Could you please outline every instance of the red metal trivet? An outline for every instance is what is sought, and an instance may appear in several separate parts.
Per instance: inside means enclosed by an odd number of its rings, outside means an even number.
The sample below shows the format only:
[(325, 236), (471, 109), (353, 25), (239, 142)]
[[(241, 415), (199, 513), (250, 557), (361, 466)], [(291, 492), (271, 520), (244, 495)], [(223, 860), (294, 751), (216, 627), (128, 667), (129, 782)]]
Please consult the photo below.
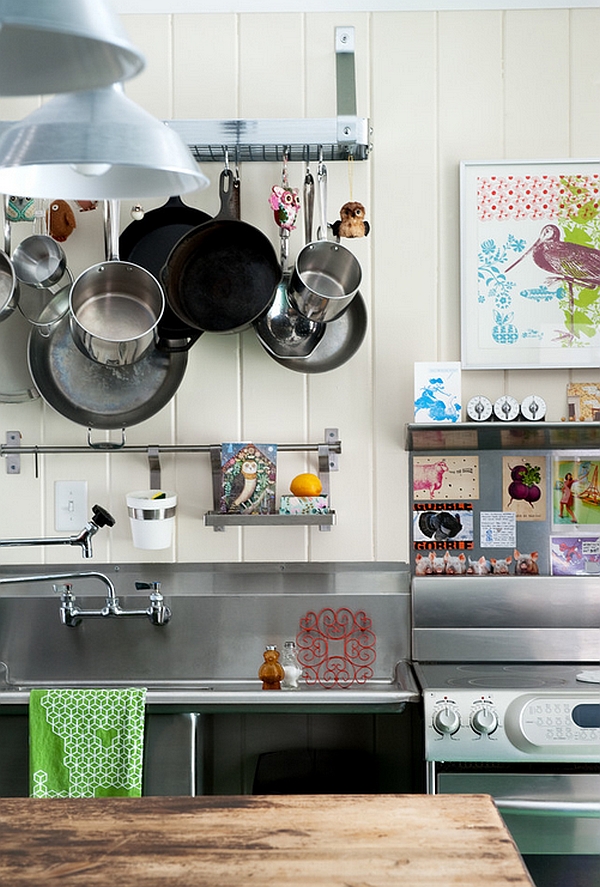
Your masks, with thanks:
[(362, 611), (354, 612), (346, 607), (338, 609), (324, 608), (318, 613), (309, 610), (300, 620), (300, 630), (296, 639), (299, 662), (303, 668), (304, 677), (309, 684), (319, 683), (326, 688), (346, 688), (355, 683), (363, 683), (373, 676), (373, 664), (376, 658), (376, 637), (372, 629), (372, 620)]

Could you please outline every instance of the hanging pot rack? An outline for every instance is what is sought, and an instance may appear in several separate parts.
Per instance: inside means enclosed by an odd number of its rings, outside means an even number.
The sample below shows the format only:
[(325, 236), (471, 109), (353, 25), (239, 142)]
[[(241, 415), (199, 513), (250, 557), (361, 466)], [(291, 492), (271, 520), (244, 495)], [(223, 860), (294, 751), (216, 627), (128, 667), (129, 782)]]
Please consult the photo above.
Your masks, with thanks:
[(328, 118), (320, 118), (168, 120), (164, 122), (176, 131), (190, 149), (198, 162), (224, 162), (228, 156), (238, 162), (282, 162), (285, 156), (289, 162), (366, 160), (370, 153), (372, 132), (368, 118), (357, 117), (356, 110), (355, 55), (355, 35), (353, 27), (335, 27), (337, 116)]

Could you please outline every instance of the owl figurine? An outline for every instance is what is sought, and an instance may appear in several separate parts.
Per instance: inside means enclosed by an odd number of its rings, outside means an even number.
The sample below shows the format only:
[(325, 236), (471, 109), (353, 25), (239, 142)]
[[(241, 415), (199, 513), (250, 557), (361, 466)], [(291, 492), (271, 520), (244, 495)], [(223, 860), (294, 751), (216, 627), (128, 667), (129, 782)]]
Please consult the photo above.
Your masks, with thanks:
[(351, 201), (344, 204), (340, 210), (340, 219), (333, 223), (332, 230), (335, 237), (355, 238), (367, 236), (370, 230), (370, 225), (365, 219), (365, 207), (359, 202)]
[(64, 242), (71, 234), (76, 227), (76, 223), (75, 216), (71, 207), (67, 201), (58, 199), (51, 201), (47, 214), (48, 231), (51, 237), (58, 242)]
[(295, 229), (295, 224), (300, 206), (300, 202), (298, 189), (277, 185), (273, 185), (269, 200), (270, 205), (273, 210), (275, 220), (278, 226), (289, 231)]

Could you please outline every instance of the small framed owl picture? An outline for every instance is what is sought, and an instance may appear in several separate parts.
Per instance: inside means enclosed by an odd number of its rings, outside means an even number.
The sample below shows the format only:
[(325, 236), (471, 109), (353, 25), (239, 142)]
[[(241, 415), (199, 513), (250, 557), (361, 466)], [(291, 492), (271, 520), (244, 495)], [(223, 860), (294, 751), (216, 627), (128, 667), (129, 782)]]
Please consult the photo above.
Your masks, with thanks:
[(571, 368), (600, 365), (600, 162), (571, 160), (535, 162), (462, 162), (460, 168), (461, 278), (461, 364), (464, 369)]

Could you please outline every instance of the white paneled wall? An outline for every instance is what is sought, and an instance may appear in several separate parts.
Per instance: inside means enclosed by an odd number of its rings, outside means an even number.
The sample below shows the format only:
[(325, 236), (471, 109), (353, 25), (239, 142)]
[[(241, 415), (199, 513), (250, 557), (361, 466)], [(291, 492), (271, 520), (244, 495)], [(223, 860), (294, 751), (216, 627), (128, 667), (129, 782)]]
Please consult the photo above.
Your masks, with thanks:
[[(125, 492), (147, 486), (148, 472), (145, 456), (101, 453), (40, 457), (37, 478), (32, 457), (23, 457), (19, 476), (7, 475), (0, 465), (1, 538), (54, 534), (54, 482), (58, 479), (88, 479), (90, 504), (101, 502), (117, 517), (117, 526), (95, 537), (95, 561), (171, 561), (404, 560), (408, 559), (407, 457), (404, 451), (404, 425), (412, 419), (413, 361), (460, 359), (459, 161), (468, 160), (533, 159), (598, 156), (600, 143), (600, 64), (596, 50), (600, 29), (600, 9), (582, 9), (312, 13), (134, 14), (123, 16), (128, 33), (148, 58), (147, 70), (125, 86), (128, 95), (159, 118), (330, 117), (336, 113), (334, 30), (339, 25), (355, 26), (358, 114), (372, 119), (374, 148), (369, 162), (329, 164), (329, 220), (351, 196), (365, 204), (373, 232), (367, 239), (349, 242), (364, 268), (362, 291), (369, 310), (369, 331), (361, 350), (345, 366), (327, 374), (305, 375), (282, 368), (267, 356), (250, 330), (234, 335), (203, 335), (192, 350), (184, 382), (174, 400), (154, 418), (127, 430), (127, 444), (204, 444), (230, 440), (319, 442), (326, 427), (339, 427), (343, 445), (339, 472), (332, 476), (332, 500), (339, 522), (330, 532), (300, 527), (231, 529), (218, 533), (203, 526), (201, 515), (212, 507), (208, 456), (162, 456), (163, 486), (179, 491), (177, 528), (172, 549), (148, 553), (132, 548), (125, 504)], [(566, 412), (566, 382), (600, 378), (595, 367), (573, 371), (464, 371), (463, 400), (480, 391), (493, 398), (506, 391), (519, 398), (534, 391), (548, 399), (550, 420), (559, 420)], [(86, 432), (37, 400), (23, 404), (0, 404), (0, 439), (9, 430), (20, 430), (24, 444), (85, 444)], [(242, 166), (242, 217), (266, 232), (277, 245), (277, 231), (266, 198), (282, 172), (277, 165), (255, 163)], [(25, 375), (26, 326), (17, 315), (0, 325), (0, 391), (12, 390)], [(77, 215), (78, 226), (65, 245), (74, 273), (101, 259), (103, 246), (100, 212)], [(3, 563), (81, 562), (77, 550), (61, 548), (2, 548)], [(298, 470), (316, 470), (316, 457), (284, 453), (279, 460), (280, 495)], [(212, 181), (210, 189), (184, 198), (213, 215), (218, 210), (217, 165), (205, 167)], [(37, 100), (0, 100), (0, 119), (18, 119), (36, 107)], [(301, 186), (303, 164), (290, 165), (291, 184)], [(301, 226), (292, 236), (292, 255), (302, 246)], [(16, 225), (14, 241), (32, 232), (27, 225)], [(122, 227), (130, 223), (129, 205), (122, 205)]]

